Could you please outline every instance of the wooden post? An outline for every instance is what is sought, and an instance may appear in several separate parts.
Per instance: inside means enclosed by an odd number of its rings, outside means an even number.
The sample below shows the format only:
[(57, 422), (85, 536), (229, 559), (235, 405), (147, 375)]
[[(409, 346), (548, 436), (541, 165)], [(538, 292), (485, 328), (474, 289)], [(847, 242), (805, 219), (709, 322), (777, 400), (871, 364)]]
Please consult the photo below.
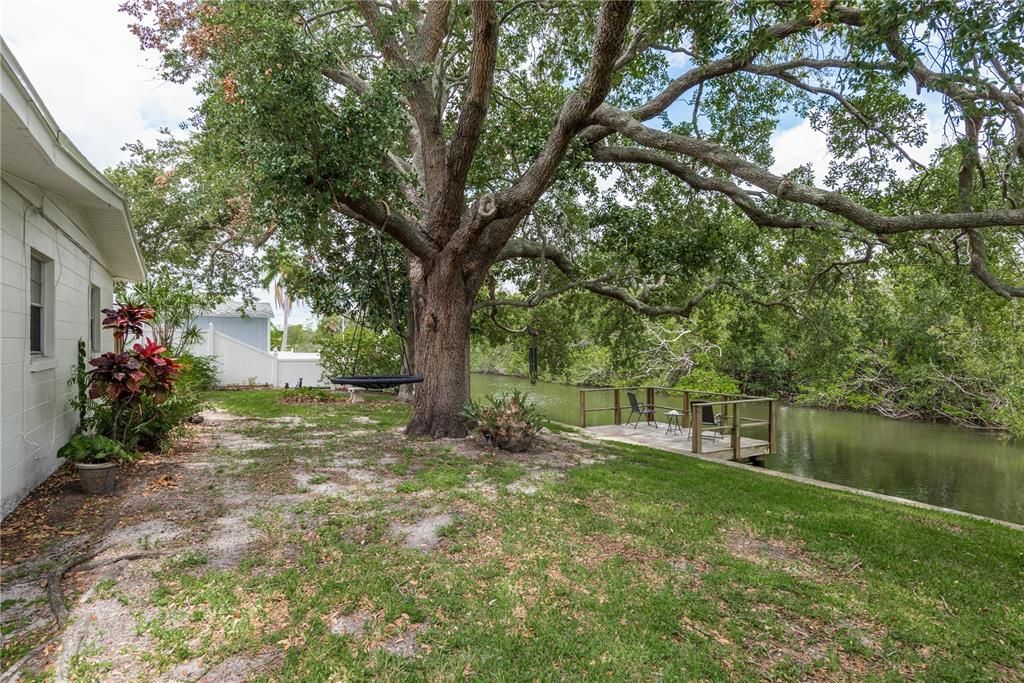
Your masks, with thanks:
[(614, 425), (621, 425), (621, 414), (620, 391), (617, 387), (613, 392), (614, 400)]
[(693, 440), (693, 453), (703, 453), (702, 449), (703, 445), (702, 441), (703, 437), (700, 433), (700, 419), (698, 415), (697, 420), (693, 420), (690, 424), (690, 435)]
[(769, 450), (769, 454), (774, 454), (777, 449), (777, 401), (774, 399), (769, 399), (768, 404), (769, 409), (768, 414)]
[(732, 437), (733, 461), (740, 461), (742, 448), (741, 449), (740, 419), (740, 404), (733, 405), (734, 409), (732, 416)]
[[(729, 416), (729, 404), (724, 403), (722, 407), (722, 418), (724, 422)], [(725, 395), (721, 395), (719, 398), (723, 402), (727, 400)]]
[(689, 428), (690, 424), (690, 391), (683, 391), (683, 408), (682, 410), (683, 414), (682, 418), (683, 422), (682, 427)]
[(655, 400), (655, 391), (653, 387), (646, 387), (646, 397), (647, 407), (651, 408), (652, 412), (647, 415), (647, 422), (650, 423), (654, 415), (653, 411), (653, 407)]
[(586, 428), (586, 392), (583, 390), (579, 390), (579, 428)]

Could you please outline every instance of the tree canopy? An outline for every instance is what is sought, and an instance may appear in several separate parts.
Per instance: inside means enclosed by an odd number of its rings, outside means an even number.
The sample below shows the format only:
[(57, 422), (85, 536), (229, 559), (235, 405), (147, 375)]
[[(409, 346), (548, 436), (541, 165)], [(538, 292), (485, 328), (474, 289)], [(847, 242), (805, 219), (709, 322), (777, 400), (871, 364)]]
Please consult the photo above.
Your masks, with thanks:
[[(919, 270), (898, 268), (901, 260), (931, 259), (947, 273), (965, 273), (1003, 299), (1023, 297), (1024, 157), (1024, 9), (1015, 4), (968, 0), (831, 2), (639, 3), (289, 1), (272, 3), (136, 0), (124, 4), (143, 47), (160, 51), (164, 77), (194, 83), (203, 100), (190, 124), (184, 192), (221, 209), (202, 218), (210, 254), (233, 249), (244, 255), (267, 244), (285, 245), (309, 263), (310, 301), (354, 301), (377, 232), (390, 238), (389, 258), (404, 260), (414, 366), (427, 377), (420, 389), (409, 432), (439, 436), (463, 433), (457, 411), (468, 397), (468, 342), (473, 310), (497, 320), (500, 307), (528, 308), (575, 291), (599, 294), (643, 315), (687, 317), (717, 297), (733, 297), (761, 308), (793, 308), (800, 298), (858, 268), (919, 277)], [(826, 178), (814, 178), (810, 168), (773, 171), (772, 138), (783, 122), (802, 119), (826, 135), (832, 160)], [(934, 160), (914, 157), (927, 132), (929, 107), (942, 106), (947, 140)]]

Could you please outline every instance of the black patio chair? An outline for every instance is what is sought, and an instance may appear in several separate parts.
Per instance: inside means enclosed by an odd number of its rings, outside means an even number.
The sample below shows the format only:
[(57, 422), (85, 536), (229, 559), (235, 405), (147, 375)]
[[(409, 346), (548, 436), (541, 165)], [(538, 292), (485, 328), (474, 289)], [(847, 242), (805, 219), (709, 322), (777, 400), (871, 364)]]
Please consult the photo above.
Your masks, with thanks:
[(648, 422), (652, 422), (657, 429), (658, 426), (655, 415), (654, 406), (639, 403), (634, 392), (627, 392), (627, 396), (631, 408), (631, 412), (627, 421), (627, 426), (631, 422), (634, 414), (637, 416), (636, 421), (633, 425), (635, 429), (638, 424), (641, 417), (648, 417)]
[[(722, 426), (722, 417), (720, 413), (715, 413), (712, 405), (704, 403), (700, 403), (701, 413), (701, 420), (702, 426), (707, 426), (718, 427)], [(713, 442), (718, 438), (724, 437), (719, 430), (702, 432), (702, 438), (710, 438)]]

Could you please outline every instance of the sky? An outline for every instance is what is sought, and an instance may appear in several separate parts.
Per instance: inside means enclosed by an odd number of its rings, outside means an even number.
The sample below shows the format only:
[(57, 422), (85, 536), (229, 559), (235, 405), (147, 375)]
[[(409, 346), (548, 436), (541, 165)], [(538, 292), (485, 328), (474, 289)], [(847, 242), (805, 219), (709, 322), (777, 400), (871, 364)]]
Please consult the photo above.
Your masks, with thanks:
[[(138, 140), (152, 144), (163, 128), (176, 129), (199, 101), (189, 86), (165, 82), (157, 76), (155, 56), (141, 52), (135, 37), (127, 30), (128, 16), (117, 11), (120, 0), (1, 0), (0, 5), (0, 31), (62, 130), (97, 168), (104, 169), (128, 158), (123, 145)], [(810, 162), (818, 179), (827, 171), (828, 157), (824, 136), (812, 130), (808, 122), (793, 119), (773, 137), (776, 173)], [(930, 109), (930, 133), (928, 143), (915, 155), (924, 162), (942, 138), (941, 110), (936, 103)], [(314, 318), (307, 308), (299, 306), (292, 311), (290, 322), (307, 323)], [(686, 66), (684, 56), (673, 55), (673, 76)], [(256, 296), (265, 301), (273, 301), (268, 291), (259, 291)], [(278, 311), (276, 323), (280, 326), (283, 318)]]
[[(137, 39), (128, 31), (128, 16), (117, 11), (122, 0), (1, 0), (0, 5), (0, 32), (62, 130), (97, 168), (102, 170), (128, 158), (123, 145), (138, 140), (153, 144), (165, 127), (175, 131), (199, 100), (189, 86), (162, 81), (157, 74), (155, 56), (140, 51)], [(289, 322), (306, 324), (314, 319), (308, 308), (298, 305), (293, 308)], [(255, 295), (263, 301), (274, 301), (267, 290), (258, 290)], [(284, 317), (276, 308), (276, 325), (281, 326)]]

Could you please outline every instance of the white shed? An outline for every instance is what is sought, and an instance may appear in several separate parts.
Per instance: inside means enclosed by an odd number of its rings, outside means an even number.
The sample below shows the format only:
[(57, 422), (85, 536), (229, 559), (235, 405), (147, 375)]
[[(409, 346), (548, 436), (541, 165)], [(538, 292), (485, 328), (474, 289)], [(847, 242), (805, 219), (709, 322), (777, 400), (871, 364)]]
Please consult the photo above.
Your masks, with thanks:
[(100, 328), (100, 309), (112, 305), (114, 280), (137, 280), (144, 277), (144, 268), (122, 195), (82, 154), (59, 128), (4, 41), (0, 40), (2, 59), (2, 119), (0, 123), (0, 234), (3, 238), (0, 265), (0, 425), (0, 516), (6, 515), (29, 492), (60, 466), (55, 452), (67, 441), (77, 424), (77, 415), (67, 403), (73, 389), (67, 384), (76, 363), (79, 340), (84, 340), (91, 355), (112, 349), (112, 337)]
[(216, 306), (213, 310), (205, 311), (192, 322), (199, 330), (204, 331), (212, 324), (221, 333), (262, 351), (270, 351), (270, 322), (274, 316), (273, 309), (268, 302), (258, 302), (248, 307), (237, 301), (230, 301)]

